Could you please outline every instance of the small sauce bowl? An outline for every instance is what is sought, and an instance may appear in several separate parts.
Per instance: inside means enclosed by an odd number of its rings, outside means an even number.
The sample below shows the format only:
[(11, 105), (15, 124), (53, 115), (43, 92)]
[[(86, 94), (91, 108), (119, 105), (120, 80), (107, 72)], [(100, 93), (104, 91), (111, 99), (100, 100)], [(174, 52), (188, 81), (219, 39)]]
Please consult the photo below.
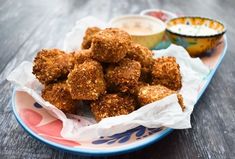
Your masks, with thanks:
[(157, 9), (147, 9), (142, 11), (141, 10), (140, 15), (145, 15), (160, 19), (161, 20), (164, 22), (170, 21), (169, 20), (177, 17), (177, 15), (171, 12), (165, 10)]
[(223, 24), (220, 22), (212, 19), (200, 17), (178, 17), (180, 18), (175, 18), (170, 20), (167, 24), (166, 33), (171, 42), (184, 47), (189, 53), (192, 57), (196, 57), (202, 55), (214, 47), (219, 42), (226, 30)]
[(126, 16), (122, 16), (112, 19), (110, 22), (110, 26), (113, 27), (119, 28), (129, 33), (132, 37), (135, 42), (147, 47), (150, 49), (154, 48), (159, 42), (161, 42), (163, 36), (165, 31), (166, 26), (165, 23), (160, 20), (149, 16), (137, 15), (124, 15)]

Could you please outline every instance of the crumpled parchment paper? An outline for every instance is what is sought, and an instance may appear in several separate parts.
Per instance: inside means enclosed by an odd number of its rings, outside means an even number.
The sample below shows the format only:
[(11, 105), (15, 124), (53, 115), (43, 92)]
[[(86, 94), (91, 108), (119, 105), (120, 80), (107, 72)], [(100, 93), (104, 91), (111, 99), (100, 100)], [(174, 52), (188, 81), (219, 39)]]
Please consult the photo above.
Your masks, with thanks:
[[(154, 57), (168, 56), (172, 56), (176, 58), (178, 65), (179, 63), (182, 77), (182, 89), (178, 92), (182, 94), (186, 108), (186, 109), (183, 113), (179, 104), (176, 94), (171, 95), (163, 99), (147, 105), (127, 115), (123, 115), (104, 119), (97, 124), (91, 116), (66, 115), (54, 106), (41, 98), (40, 93), (43, 87), (32, 73), (32, 62), (23, 61), (16, 69), (11, 72), (7, 79), (15, 85), (17, 86), (17, 90), (24, 91), (28, 93), (52, 115), (63, 122), (63, 127), (61, 133), (62, 136), (67, 139), (77, 141), (94, 139), (100, 136), (112, 135), (118, 133), (120, 133), (140, 125), (152, 128), (162, 127), (163, 126), (176, 129), (183, 129), (191, 127), (190, 120), (190, 116), (193, 110), (194, 105), (197, 99), (199, 89), (198, 89), (203, 80), (209, 74), (209, 69), (203, 64), (199, 58), (191, 58), (183, 47), (177, 46), (172, 44), (169, 48), (162, 50), (154, 51)], [(104, 28), (109, 25), (92, 17), (87, 17), (77, 22), (74, 28), (66, 36), (64, 42), (64, 51), (70, 51), (80, 49), (80, 47), (86, 28), (90, 26), (96, 26)], [(75, 119), (80, 119), (80, 123), (79, 121)]]

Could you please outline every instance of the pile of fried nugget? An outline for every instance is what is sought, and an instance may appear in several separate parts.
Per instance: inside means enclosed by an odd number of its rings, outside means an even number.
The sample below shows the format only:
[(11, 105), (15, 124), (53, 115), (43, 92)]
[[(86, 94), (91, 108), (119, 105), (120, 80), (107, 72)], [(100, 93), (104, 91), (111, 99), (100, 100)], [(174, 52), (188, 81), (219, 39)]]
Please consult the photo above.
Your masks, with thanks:
[(180, 70), (175, 58), (173, 57), (163, 57), (154, 59), (152, 51), (145, 47), (133, 42), (129, 34), (117, 28), (107, 28), (102, 30), (96, 27), (91, 27), (86, 30), (82, 45), (82, 49), (71, 53), (67, 53), (58, 49), (44, 49), (38, 52), (34, 60), (33, 73), (36, 77), (44, 86), (44, 88), (41, 93), (43, 99), (49, 102), (65, 113), (70, 113), (74, 114), (78, 111), (77, 106), (78, 102), (84, 101), (90, 105), (91, 111), (97, 121), (109, 117), (128, 114), (142, 106), (161, 99), (169, 95), (176, 93), (178, 98), (178, 101), (183, 111), (185, 107), (183, 103), (183, 98), (178, 92), (182, 86)]

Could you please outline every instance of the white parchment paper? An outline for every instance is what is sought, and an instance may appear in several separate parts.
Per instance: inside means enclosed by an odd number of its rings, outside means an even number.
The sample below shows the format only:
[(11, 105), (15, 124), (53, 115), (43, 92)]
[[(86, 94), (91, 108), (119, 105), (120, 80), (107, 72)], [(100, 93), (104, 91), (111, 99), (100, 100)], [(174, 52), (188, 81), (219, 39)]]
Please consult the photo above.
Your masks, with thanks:
[[(127, 115), (123, 115), (104, 119), (97, 124), (92, 117), (65, 114), (54, 106), (41, 98), (40, 93), (43, 87), (32, 73), (32, 62), (23, 61), (15, 70), (11, 72), (7, 79), (15, 85), (17, 86), (18, 90), (24, 91), (28, 93), (52, 115), (63, 122), (63, 127), (61, 133), (63, 137), (73, 141), (90, 140), (102, 136), (111, 135), (125, 131), (140, 125), (152, 128), (162, 127), (163, 126), (176, 129), (183, 129), (191, 127), (190, 120), (190, 116), (193, 110), (194, 105), (197, 99), (198, 93), (198, 89), (203, 80), (209, 73), (209, 69), (203, 64), (199, 58), (191, 58), (183, 47), (172, 45), (170, 47), (164, 50), (154, 51), (154, 57), (168, 56), (172, 56), (176, 58), (178, 65), (179, 63), (182, 77), (182, 88), (180, 92), (182, 95), (186, 106), (186, 110), (183, 113), (179, 104), (176, 94), (171, 95), (163, 99), (147, 105)], [(65, 38), (64, 45), (64, 50), (69, 51), (80, 49), (82, 38), (87, 27), (92, 26), (96, 26), (104, 28), (108, 25), (92, 17), (87, 17), (77, 22), (75, 27), (72, 30)], [(82, 121), (78, 122), (77, 117)]]

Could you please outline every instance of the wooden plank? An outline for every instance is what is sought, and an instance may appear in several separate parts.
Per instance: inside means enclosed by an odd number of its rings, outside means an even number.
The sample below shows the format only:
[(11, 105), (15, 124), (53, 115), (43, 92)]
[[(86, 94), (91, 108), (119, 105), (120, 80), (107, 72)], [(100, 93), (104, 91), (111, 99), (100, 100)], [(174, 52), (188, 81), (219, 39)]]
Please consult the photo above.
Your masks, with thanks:
[(4, 4), (1, 8), (0, 27), (2, 31), (0, 33), (0, 46), (2, 54), (1, 53), (0, 62), (0, 70), (1, 72), (6, 65), (15, 55), (18, 51), (30, 37), (34, 32), (37, 28), (39, 28), (41, 24), (46, 18), (49, 12), (54, 13), (52, 12), (56, 12), (58, 8), (51, 8), (54, 6), (52, 6), (45, 8), (45, 5), (42, 3), (34, 4), (33, 1), (29, 1), (25, 3), (18, 1), (13, 4), (13, 2), (7, 1), (9, 2)]

